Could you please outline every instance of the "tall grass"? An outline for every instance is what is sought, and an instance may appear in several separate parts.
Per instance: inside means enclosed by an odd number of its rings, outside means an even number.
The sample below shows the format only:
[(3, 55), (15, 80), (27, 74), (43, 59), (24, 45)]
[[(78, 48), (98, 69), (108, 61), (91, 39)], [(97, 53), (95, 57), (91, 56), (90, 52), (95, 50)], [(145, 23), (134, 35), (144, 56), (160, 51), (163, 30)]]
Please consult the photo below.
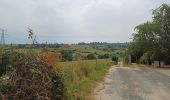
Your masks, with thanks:
[(84, 60), (80, 61), (64, 62), (59, 63), (60, 68), (61, 67), (63, 74), (67, 90), (67, 95), (70, 100), (83, 100), (90, 99), (89, 95), (92, 91), (96, 81), (101, 79), (104, 75), (111, 65), (111, 59), (98, 59), (97, 61), (95, 60)]

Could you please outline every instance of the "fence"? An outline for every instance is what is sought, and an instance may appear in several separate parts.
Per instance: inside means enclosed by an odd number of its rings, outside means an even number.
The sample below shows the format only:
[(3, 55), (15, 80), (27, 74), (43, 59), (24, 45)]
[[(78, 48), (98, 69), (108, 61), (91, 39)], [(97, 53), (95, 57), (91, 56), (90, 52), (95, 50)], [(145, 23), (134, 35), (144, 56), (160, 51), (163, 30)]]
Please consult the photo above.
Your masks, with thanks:
[(166, 65), (164, 61), (159, 61), (161, 62), (157, 61), (154, 61), (153, 65), (155, 66), (153, 67), (170, 67), (170, 65)]

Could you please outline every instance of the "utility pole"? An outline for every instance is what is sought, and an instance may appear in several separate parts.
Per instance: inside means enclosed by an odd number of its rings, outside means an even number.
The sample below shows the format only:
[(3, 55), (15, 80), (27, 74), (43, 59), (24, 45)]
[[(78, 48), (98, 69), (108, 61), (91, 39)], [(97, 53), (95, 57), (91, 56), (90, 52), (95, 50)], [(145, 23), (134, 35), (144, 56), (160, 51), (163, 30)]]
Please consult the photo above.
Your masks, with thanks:
[(0, 29), (1, 33), (0, 32), (1, 36), (1, 40), (0, 43), (3, 47), (5, 44), (5, 33), (6, 29)]

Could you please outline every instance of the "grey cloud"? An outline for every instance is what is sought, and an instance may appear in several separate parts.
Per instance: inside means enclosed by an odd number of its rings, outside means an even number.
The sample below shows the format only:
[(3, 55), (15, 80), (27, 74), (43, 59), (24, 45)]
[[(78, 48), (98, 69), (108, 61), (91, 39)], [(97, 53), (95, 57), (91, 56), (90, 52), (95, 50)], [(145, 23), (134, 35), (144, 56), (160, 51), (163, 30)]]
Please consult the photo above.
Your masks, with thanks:
[(74, 43), (83, 41), (88, 42), (95, 41), (118, 42), (123, 42), (130, 41), (131, 34), (134, 32), (133, 30), (135, 26), (148, 20), (151, 20), (151, 14), (152, 10), (159, 6), (163, 3), (170, 3), (170, 0), (0, 0), (0, 28), (7, 28), (8, 35), (6, 37), (8, 43), (25, 43), (29, 42), (27, 38), (27, 27), (32, 28), (37, 35), (39, 42), (43, 42), (47, 41), (51, 43), (58, 42)]

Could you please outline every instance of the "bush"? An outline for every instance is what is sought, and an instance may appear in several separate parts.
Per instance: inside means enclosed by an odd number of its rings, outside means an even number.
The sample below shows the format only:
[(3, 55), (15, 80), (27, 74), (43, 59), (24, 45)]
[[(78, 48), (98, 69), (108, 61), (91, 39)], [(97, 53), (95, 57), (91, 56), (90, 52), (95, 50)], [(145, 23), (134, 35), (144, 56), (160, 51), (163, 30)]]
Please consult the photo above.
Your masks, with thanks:
[(39, 53), (38, 53), (28, 50), (30, 51), (18, 53), (17, 55), (13, 56), (11, 56), (12, 61), (11, 66), (12, 64), (12, 68), (8, 73), (9, 79), (7, 83), (8, 89), (7, 87), (5, 91), (0, 91), (2, 93), (1, 98), (1, 100), (4, 99), (8, 99), (12, 100), (23, 99), (32, 100), (41, 99), (45, 100), (50, 99), (55, 99), (60, 100), (65, 99), (65, 90), (64, 83), (62, 77), (62, 75), (59, 70), (57, 70), (55, 65), (57, 64), (52, 61), (57, 61), (57, 57), (55, 57), (51, 54), (52, 53), (47, 51)]
[(63, 61), (72, 61), (73, 60), (73, 56), (74, 52), (73, 50), (62, 50), (61, 53), (61, 55), (63, 59)]
[(112, 61), (117, 62), (118, 62), (118, 57), (114, 56), (112, 56)]
[(146, 51), (148, 52), (144, 53), (140, 59), (140, 63), (147, 64), (149, 64), (150, 65), (152, 61), (152, 59), (153, 51)]
[(88, 60), (92, 60), (96, 59), (96, 55), (92, 53), (93, 54), (88, 54), (87, 57)]
[(123, 55), (124, 60), (122, 61), (127, 64), (128, 62), (129, 64), (129, 56), (130, 55), (127, 54)]
[(13, 63), (11, 58), (14, 56), (17, 56), (18, 54), (18, 52), (16, 52), (11, 49), (5, 49), (7, 50), (3, 49), (5, 50), (1, 51), (0, 56), (0, 60), (1, 58), (0, 63), (0, 76), (1, 76), (7, 73), (5, 72), (9, 70), (10, 70), (12, 66), (12, 62)]
[(103, 55), (99, 55), (98, 58), (101, 59), (105, 59), (109, 58), (109, 54), (105, 54)]
[(2, 91), (6, 88), (3, 87), (6, 87), (7, 83), (7, 77), (6, 76), (2, 76), (1, 78), (0, 76), (0, 91)]

